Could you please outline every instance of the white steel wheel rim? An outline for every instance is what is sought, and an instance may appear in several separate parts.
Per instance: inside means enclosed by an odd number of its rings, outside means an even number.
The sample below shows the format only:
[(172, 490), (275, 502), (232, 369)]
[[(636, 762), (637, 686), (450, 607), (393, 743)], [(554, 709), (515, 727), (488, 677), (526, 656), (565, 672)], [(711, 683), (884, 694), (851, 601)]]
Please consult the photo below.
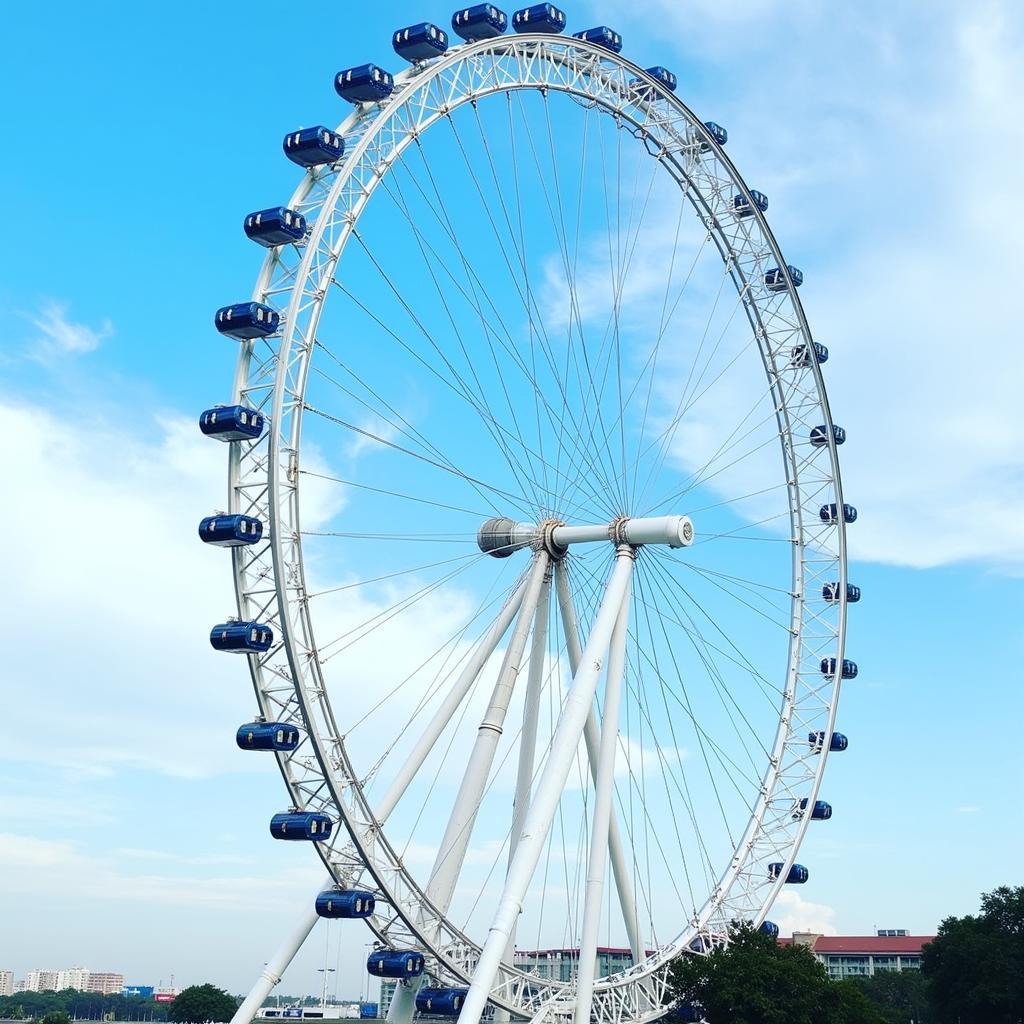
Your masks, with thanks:
[[(299, 259), (270, 251), (253, 296), (285, 313), (282, 337), (242, 343), (233, 400), (269, 412), (269, 433), (258, 442), (232, 445), (230, 480), (231, 511), (256, 515), (269, 525), (270, 544), (232, 552), (240, 616), (269, 622), (282, 642), (266, 655), (248, 658), (261, 713), (271, 720), (298, 722), (309, 732), (306, 744), (276, 756), (295, 806), (324, 810), (346, 825), (318, 850), (339, 882), (369, 874), (381, 903), (370, 925), (384, 943), (426, 949), (436, 976), (469, 982), (479, 947), (432, 908), (371, 813), (324, 687), (305, 590), (297, 474), (304, 394), (316, 328), (328, 288), (324, 286), (373, 191), (411, 138), (466, 102), (517, 89), (548, 89), (591, 101), (631, 123), (662, 166), (689, 182), (687, 197), (703, 220), (731, 274), (767, 369), (769, 385), (779, 390), (780, 428), (788, 474), (793, 544), (792, 649), (775, 744), (747, 830), (699, 913), (667, 944), (633, 967), (596, 983), (594, 1010), (600, 1020), (647, 1019), (663, 1013), (665, 967), (681, 950), (724, 942), (731, 919), (761, 921), (782, 885), (809, 822), (809, 814), (795, 821), (788, 811), (796, 797), (815, 801), (829, 750), (808, 752), (807, 730), (832, 733), (840, 679), (822, 680), (817, 661), (827, 654), (842, 663), (846, 607), (845, 531), (843, 522), (824, 527), (817, 521), (817, 505), (843, 502), (834, 438), (811, 460), (796, 456), (794, 437), (831, 420), (818, 362), (791, 374), (784, 365), (784, 353), (813, 341), (794, 287), (772, 295), (759, 284), (768, 268), (786, 263), (760, 211), (742, 221), (730, 215), (732, 195), (750, 193), (731, 163), (717, 147), (698, 152), (708, 132), (681, 102), (651, 81), (655, 99), (643, 102), (630, 93), (628, 82), (644, 73), (626, 60), (592, 44), (558, 37), (523, 35), (465, 45), (432, 63), (397, 75), (395, 95), (379, 106), (358, 107), (337, 129), (349, 143), (345, 160), (333, 169), (306, 176), (288, 205), (304, 213), (312, 231)], [(568, 986), (503, 966), (490, 996), (497, 1005), (526, 1018), (565, 993)], [(838, 581), (840, 600), (828, 607), (814, 594), (830, 581)], [(785, 867), (775, 882), (767, 883), (767, 863), (781, 860)]]

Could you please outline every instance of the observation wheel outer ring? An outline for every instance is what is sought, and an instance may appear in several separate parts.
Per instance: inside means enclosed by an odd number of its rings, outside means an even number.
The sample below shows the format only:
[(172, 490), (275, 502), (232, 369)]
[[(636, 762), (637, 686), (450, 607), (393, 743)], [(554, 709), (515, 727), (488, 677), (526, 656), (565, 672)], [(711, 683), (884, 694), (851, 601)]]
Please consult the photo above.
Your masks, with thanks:
[[(525, 83), (508, 80), (488, 91), (479, 90), (459, 97), (449, 94), (444, 114), (473, 99), (522, 88), (548, 88), (583, 97), (596, 98), (580, 84), (584, 78), (592, 82), (608, 72), (608, 65), (641, 79), (645, 72), (625, 59), (581, 40), (526, 35), (485, 41), (457, 48), (425, 68), (412, 68), (396, 76), (396, 94), (388, 103), (374, 107), (379, 113), (371, 120), (365, 107), (356, 108), (337, 130), (348, 138), (358, 135), (358, 143), (348, 152), (306, 245), (303, 270), (293, 286), (282, 342), (277, 358), (268, 449), (269, 495), (268, 505), (278, 616), (292, 677), (298, 711), (313, 743), (315, 760), (332, 793), (331, 805), (346, 826), (350, 839), (382, 892), (390, 896), (394, 887), (373, 856), (387, 851), (398, 862), (364, 799), (359, 799), (362, 821), (358, 821), (338, 791), (358, 789), (358, 779), (344, 752), (344, 746), (325, 695), (314, 700), (303, 687), (303, 659), (319, 671), (307, 606), (296, 594), (305, 590), (298, 525), (298, 487), (288, 481), (298, 463), (301, 425), (301, 402), (296, 408), (287, 438), (280, 429), (294, 350), (303, 346), (295, 340), (296, 313), (310, 275), (311, 263), (337, 205), (337, 197), (373, 138), (377, 138), (402, 107), (408, 108), (418, 92), (421, 97), (450, 70), (455, 84), (463, 77), (460, 73), (465, 65), (486, 63), (486, 57), (516, 57), (516, 66), (544, 64), (573, 70), (575, 90), (555, 81)], [(739, 849), (752, 850), (760, 823), (755, 816), (698, 920), (691, 922), (663, 956), (659, 954), (597, 984), (595, 1009), (601, 992), (649, 978), (697, 934), (723, 902), (746, 862)], [(798, 647), (805, 597), (802, 574), (805, 531), (801, 519), (802, 504), (790, 502), (795, 534), (801, 539), (794, 546), (794, 644)], [(474, 944), (456, 931), (446, 948), (436, 949), (427, 941), (422, 944), (437, 958), (439, 967), (464, 980)], [(772, 760), (764, 778), (758, 808), (763, 816), (780, 775), (779, 762), (789, 731), (790, 700), (782, 709)], [(836, 630), (835, 657), (841, 662), (845, 637), (846, 587), (845, 526), (840, 516), (835, 531), (841, 600)], [(652, 111), (660, 102), (698, 137), (707, 135), (698, 119), (674, 95), (664, 92), (650, 79), (657, 96), (645, 104), (633, 103)], [(233, 553), (239, 613), (243, 618), (251, 608), (251, 564), (238, 548)], [(235, 402), (250, 394), (257, 342), (243, 342), (236, 372)], [(229, 496), (233, 513), (243, 506), (243, 462), (248, 452), (240, 445), (232, 445)], [(309, 795), (296, 770), (297, 756), (279, 752), (276, 757), (295, 804), (306, 805)], [(268, 660), (249, 659), (261, 713), (273, 711), (265, 678)], [(713, 206), (701, 197), (708, 220), (704, 222), (726, 262), (736, 258), (717, 225)], [(797, 333), (809, 347), (812, 338), (798, 296), (790, 283), (785, 295), (792, 307)], [(253, 296), (259, 301), (268, 301), (277, 258), (269, 252)], [(327, 849), (317, 848), (336, 880), (355, 865), (337, 857), (337, 841)], [(778, 266), (786, 265), (761, 211), (754, 206), (754, 220)], [(749, 200), (749, 191), (730, 160), (715, 145), (710, 153)], [(825, 422), (832, 423), (819, 365), (812, 359), (810, 370)], [(327, 176), (306, 175), (289, 205), (303, 204)], [(834, 438), (827, 445), (835, 501), (841, 506), (843, 498)], [(499, 992), (493, 1001), (517, 1014), (530, 1014), (537, 1003), (502, 999)], [(790, 842), (785, 869), (791, 864), (810, 818), (804, 815)], [(827, 758), (827, 748), (817, 758), (808, 799), (815, 799)], [(826, 729), (833, 729), (840, 681), (837, 676), (831, 689)], [(328, 737), (313, 727), (318, 700), (332, 729)], [(785, 870), (765, 897), (757, 924), (783, 883)], [(418, 894), (421, 909), (425, 899), (412, 877), (406, 877), (407, 890)], [(395, 904), (407, 926), (416, 931), (413, 914)], [(751, 328), (762, 336), (767, 332), (758, 314), (751, 319)], [(290, 533), (298, 557), (286, 558), (285, 539)], [(450, 950), (465, 942), (470, 952), (455, 958)], [(738, 289), (748, 289), (751, 282), (733, 274)], [(784, 434), (792, 451), (792, 430), (787, 421)], [(644, 133), (651, 125), (632, 120), (633, 127)], [(386, 939), (392, 932), (372, 924), (380, 937)], [(294, 509), (286, 530), (283, 512)], [(794, 675), (794, 658), (791, 653), (789, 676)], [(298, 572), (298, 587), (288, 585)], [(301, 382), (308, 364), (308, 355), (303, 364)], [(333, 258), (339, 259), (343, 244)]]

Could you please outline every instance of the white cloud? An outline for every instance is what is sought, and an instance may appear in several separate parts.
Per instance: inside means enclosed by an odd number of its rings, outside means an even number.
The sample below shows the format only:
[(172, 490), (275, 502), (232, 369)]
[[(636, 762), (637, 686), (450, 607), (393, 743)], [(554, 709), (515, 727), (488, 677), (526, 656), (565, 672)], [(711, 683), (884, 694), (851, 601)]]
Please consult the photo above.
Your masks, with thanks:
[[(236, 870), (221, 875), (203, 877), (126, 871), (113, 857), (92, 855), (85, 852), (80, 844), (67, 840), (54, 840), (0, 832), (0, 860), (6, 865), (0, 881), (0, 890), (10, 893), (51, 892), (56, 874), (75, 879), (76, 900), (101, 899), (143, 904), (248, 909), (256, 899), (266, 909), (293, 910), (313, 889), (324, 870), (308, 858), (297, 862), (302, 866), (277, 872), (273, 878), (259, 874), (242, 875)], [(208, 858), (167, 858), (175, 863), (213, 865), (218, 861)], [(239, 861), (219, 861), (224, 864), (235, 864)]]
[(790, 935), (797, 931), (812, 932), (827, 935), (838, 935), (835, 909), (828, 905), (805, 900), (797, 893), (787, 888), (780, 892), (773, 906), (772, 918), (779, 926), (781, 935)]
[[(93, 420), (79, 408), (61, 406), (61, 413), (9, 400), (0, 401), (0, 429), (15, 442), (4, 446), (0, 461), (6, 479), (18, 482), (18, 500), (2, 504), (0, 523), (6, 536), (18, 539), (7, 547), (6, 568), (18, 596), (7, 608), (5, 626), (20, 639), (9, 651), (11, 677), (35, 681), (20, 690), (19, 728), (0, 757), (98, 776), (127, 764), (185, 777), (197, 777), (228, 766), (223, 733), (239, 715), (238, 695), (210, 684), (223, 670), (205, 641), (210, 626), (232, 610), (230, 575), (218, 551), (204, 548), (194, 534), (196, 522), (224, 491), (224, 449), (201, 436), (194, 423), (172, 415), (143, 422), (134, 437), (124, 426)], [(171, 721), (189, 707), (193, 724), (187, 731), (153, 727), (156, 721)]]
[(94, 351), (102, 341), (113, 333), (113, 326), (109, 319), (104, 319), (99, 328), (92, 328), (85, 324), (72, 321), (68, 315), (68, 308), (66, 304), (51, 301), (46, 303), (38, 314), (30, 318), (32, 323), (39, 332), (33, 344), (32, 352), (33, 357), (43, 362), (50, 362), (62, 356), (85, 354)]

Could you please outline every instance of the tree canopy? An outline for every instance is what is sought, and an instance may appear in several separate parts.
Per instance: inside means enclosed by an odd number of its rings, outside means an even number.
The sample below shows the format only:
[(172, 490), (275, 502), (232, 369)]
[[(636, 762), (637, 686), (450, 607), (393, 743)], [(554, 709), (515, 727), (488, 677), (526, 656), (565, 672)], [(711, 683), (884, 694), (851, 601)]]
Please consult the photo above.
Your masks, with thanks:
[(855, 985), (875, 1008), (887, 1024), (930, 1024), (934, 1019), (930, 1013), (929, 997), (927, 981), (920, 971), (914, 970), (893, 971), (882, 970), (870, 976), (851, 979), (849, 984)]
[(981, 914), (946, 918), (940, 925), (936, 939), (925, 947), (922, 954), (922, 969), (928, 982), (934, 1018), (939, 1024), (1016, 1024), (1024, 1018), (1024, 886), (1012, 887), (1003, 886), (981, 896)]
[(735, 931), (729, 945), (704, 957), (682, 956), (670, 968), (670, 991), (681, 1007), (692, 1006), (711, 1024), (820, 1024), (824, 1020), (832, 1024), (884, 1024), (883, 1019), (857, 987), (833, 983), (810, 949), (801, 945), (778, 945), (775, 938), (743, 925)]
[(238, 1006), (236, 998), (225, 991), (208, 983), (203, 985), (191, 986), (181, 991), (170, 1005), (168, 1012), (169, 1019), (180, 1024), (206, 1024), (206, 1022), (229, 1022)]

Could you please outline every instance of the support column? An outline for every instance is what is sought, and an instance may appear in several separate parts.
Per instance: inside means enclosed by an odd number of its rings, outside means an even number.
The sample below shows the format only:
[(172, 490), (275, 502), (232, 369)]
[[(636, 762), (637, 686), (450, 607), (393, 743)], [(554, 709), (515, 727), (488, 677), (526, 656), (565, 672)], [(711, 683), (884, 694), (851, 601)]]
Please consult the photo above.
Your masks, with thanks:
[(605, 862), (608, 855), (608, 842), (614, 790), (614, 775), (622, 684), (625, 667), (630, 590), (628, 581), (612, 635), (606, 676), (602, 731), (595, 785), (595, 795), (577, 983), (577, 993), (574, 1011), (574, 1024), (589, 1024), (596, 970), (596, 958), (602, 903), (605, 887)]
[[(535, 617), (526, 693), (524, 698), (523, 723), (520, 741), (516, 787), (510, 836), (509, 866), (513, 859), (530, 801), (536, 754), (536, 744), (543, 676), (547, 652), (548, 623), (550, 611), (550, 587), (552, 571), (549, 563)], [(503, 958), (504, 963), (514, 967), (516, 931), (513, 927)], [(492, 1024), (505, 1024), (510, 1018), (509, 1011), (495, 1006)]]
[[(613, 811), (611, 815), (608, 842), (613, 873), (627, 937), (635, 963), (639, 963), (645, 954), (634, 896), (623, 847), (617, 816)], [(574, 675), (582, 659), (576, 614), (564, 562), (559, 562), (556, 567), (555, 581), (571, 671)], [(601, 733), (594, 710), (592, 706), (583, 732), (592, 776), (596, 787)]]
[(521, 663), (533, 616), (538, 604), (549, 562), (547, 552), (539, 551), (535, 554), (519, 616), (486, 712), (479, 727), (476, 739), (426, 890), (427, 897), (440, 913), (446, 913), (461, 869), (483, 793), (485, 789)]
[(583, 653), (583, 658), (567, 695), (552, 739), (551, 750), (535, 791), (506, 880), (497, 911), (483, 946), (460, 1017), (461, 1024), (478, 1024), (489, 997), (509, 938), (516, 923), (564, 789), (594, 697), (615, 622), (623, 605), (623, 598), (633, 570), (635, 551), (627, 545), (619, 545), (617, 559)]

